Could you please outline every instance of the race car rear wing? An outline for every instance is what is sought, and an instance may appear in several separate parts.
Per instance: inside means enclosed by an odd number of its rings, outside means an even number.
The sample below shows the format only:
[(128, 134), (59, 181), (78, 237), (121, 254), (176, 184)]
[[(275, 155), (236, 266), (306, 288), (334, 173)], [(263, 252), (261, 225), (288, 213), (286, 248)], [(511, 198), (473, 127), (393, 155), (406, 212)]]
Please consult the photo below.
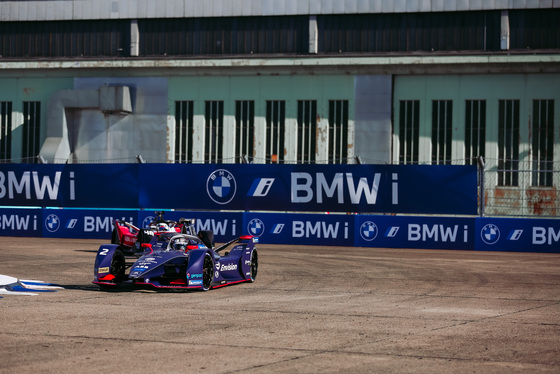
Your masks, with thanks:
[(241, 241), (245, 241), (252, 240), (253, 243), (258, 243), (258, 237), (256, 237), (249, 235), (246, 235), (233, 239), (226, 243), (214, 249), (215, 253), (225, 249), (232, 244)]

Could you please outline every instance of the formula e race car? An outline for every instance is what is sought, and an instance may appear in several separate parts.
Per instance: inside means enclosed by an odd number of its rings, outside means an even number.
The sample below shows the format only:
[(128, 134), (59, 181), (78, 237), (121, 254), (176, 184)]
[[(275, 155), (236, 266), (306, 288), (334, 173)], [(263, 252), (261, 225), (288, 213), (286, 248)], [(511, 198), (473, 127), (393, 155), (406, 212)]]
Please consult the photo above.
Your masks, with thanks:
[(125, 253), (129, 252), (133, 253), (139, 251), (142, 243), (148, 243), (156, 233), (161, 232), (174, 231), (178, 233), (185, 233), (195, 235), (194, 228), (194, 220), (189, 220), (182, 218), (178, 222), (173, 220), (167, 220), (163, 218), (164, 212), (156, 210), (154, 218), (147, 228), (142, 229), (138, 228), (132, 224), (122, 220), (115, 220), (112, 234), (111, 243), (120, 245)]
[[(258, 253), (255, 244), (259, 239), (251, 236), (240, 236), (214, 249), (213, 231), (203, 230), (195, 235), (194, 220), (182, 220), (179, 233), (173, 226), (166, 231), (153, 231), (133, 228), (132, 236), (136, 236), (136, 241), (130, 245), (132, 239), (125, 243), (101, 245), (96, 255), (93, 282), (104, 289), (113, 289), (122, 284), (128, 284), (170, 289), (198, 289), (203, 291), (236, 283), (247, 282), (254, 282), (258, 272)], [(222, 255), (219, 253), (231, 246), (230, 250)]]

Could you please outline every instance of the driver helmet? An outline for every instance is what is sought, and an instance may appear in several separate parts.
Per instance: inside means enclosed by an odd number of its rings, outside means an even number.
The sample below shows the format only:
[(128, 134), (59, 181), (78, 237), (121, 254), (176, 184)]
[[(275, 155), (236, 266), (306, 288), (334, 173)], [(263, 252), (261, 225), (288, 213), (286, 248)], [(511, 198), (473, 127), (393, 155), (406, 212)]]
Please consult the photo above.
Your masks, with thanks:
[(157, 230), (160, 231), (168, 231), (169, 229), (168, 225), (165, 223), (158, 223), (157, 226)]
[(185, 238), (179, 238), (175, 240), (173, 244), (173, 249), (183, 251), (185, 251), (187, 247), (188, 242), (187, 241)]

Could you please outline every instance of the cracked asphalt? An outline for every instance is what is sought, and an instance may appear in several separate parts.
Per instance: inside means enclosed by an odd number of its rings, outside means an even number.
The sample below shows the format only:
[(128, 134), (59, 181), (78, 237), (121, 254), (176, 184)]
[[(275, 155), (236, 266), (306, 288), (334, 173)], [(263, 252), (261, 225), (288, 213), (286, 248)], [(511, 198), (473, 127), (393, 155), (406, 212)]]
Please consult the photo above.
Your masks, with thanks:
[(259, 245), (259, 272), (255, 284), (245, 283), (204, 292), (165, 292), (127, 288), (114, 292), (101, 291), (92, 282), (94, 257), (101, 241), (89, 240), (0, 237), (0, 274), (55, 283), (64, 286), (63, 290), (31, 296), (5, 295), (0, 301), (0, 373), (93, 373), (108, 372), (131, 373), (340, 373), (560, 373), (560, 254), (550, 254), (366, 248)]

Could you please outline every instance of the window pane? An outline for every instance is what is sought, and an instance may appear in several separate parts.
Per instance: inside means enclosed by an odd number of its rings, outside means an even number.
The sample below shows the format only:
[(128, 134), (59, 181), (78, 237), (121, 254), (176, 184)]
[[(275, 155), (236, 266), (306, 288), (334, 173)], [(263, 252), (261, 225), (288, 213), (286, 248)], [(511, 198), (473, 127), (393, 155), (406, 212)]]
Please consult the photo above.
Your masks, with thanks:
[(452, 132), (452, 100), (446, 100), (438, 101), (434, 100), (432, 103), (432, 164), (451, 164)]
[(419, 100), (411, 100), (409, 101), (400, 101), (400, 106), (399, 111), (400, 115), (399, 124), (399, 141), (400, 145), (399, 152), (399, 163), (404, 164), (418, 162), (419, 158)]
[(249, 162), (252, 162), (254, 154), (254, 101), (236, 101), (236, 143), (235, 148), (236, 162), (241, 163), (243, 157), (247, 157)]
[(175, 162), (178, 163), (192, 162), (193, 138), (193, 115), (194, 101), (176, 101), (176, 107), (175, 120), (176, 124), (175, 141)]
[(297, 155), (297, 159), (298, 163), (302, 163), (315, 162), (316, 156), (316, 137), (317, 115), (317, 102), (314, 100), (298, 100), (297, 125), (297, 136), (298, 140)]
[(466, 164), (475, 165), (477, 156), (485, 156), (485, 139), (486, 117), (486, 100), (467, 100), (465, 106), (465, 156)]
[(205, 163), (214, 163), (223, 162), (223, 122), (224, 108), (223, 101), (206, 101), (205, 106)]
[(499, 100), (499, 110), (498, 123), (499, 131), (498, 146), (499, 150), (498, 161), (498, 185), (503, 186), (518, 186), (519, 144), (519, 114), (520, 104), (519, 100)]
[(12, 102), (0, 102), (0, 162), (11, 162), (11, 152), (12, 130)]
[(329, 163), (347, 163), (348, 151), (348, 100), (330, 100), (329, 105)]
[(267, 101), (266, 112), (266, 124), (267, 128), (266, 135), (266, 163), (284, 163), (285, 137), (285, 101)]
[(533, 100), (533, 127), (532, 156), (533, 160), (532, 167), (532, 186), (552, 186), (553, 168), (554, 132), (554, 100)]
[(22, 150), (22, 157), (30, 159), (29, 161), (34, 162), (40, 151), (40, 129), (41, 107), (40, 102), (24, 102), (23, 105), (24, 118), (23, 127)]

